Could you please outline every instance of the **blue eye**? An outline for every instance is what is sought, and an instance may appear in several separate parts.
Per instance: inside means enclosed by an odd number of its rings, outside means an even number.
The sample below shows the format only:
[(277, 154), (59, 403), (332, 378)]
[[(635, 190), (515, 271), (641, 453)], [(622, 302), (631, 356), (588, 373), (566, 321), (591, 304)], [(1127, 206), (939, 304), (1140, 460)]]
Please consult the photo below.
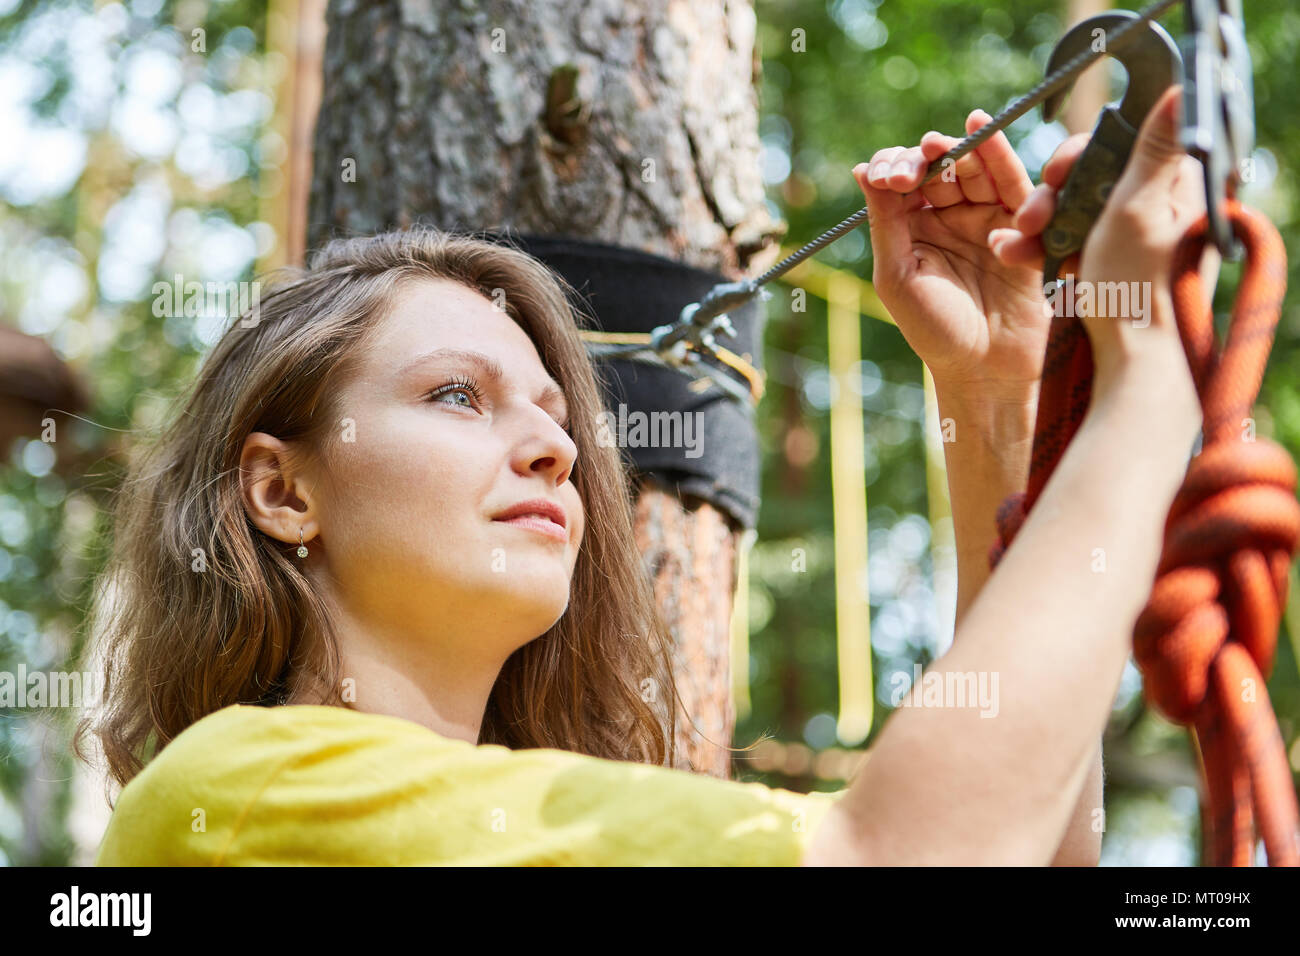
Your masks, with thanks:
[(458, 379), (434, 390), (426, 396), (429, 401), (437, 402), (445, 395), (460, 395), (469, 397), (469, 403), (450, 402), (463, 407), (472, 409), (483, 402), (483, 395), (477, 383), (469, 379)]

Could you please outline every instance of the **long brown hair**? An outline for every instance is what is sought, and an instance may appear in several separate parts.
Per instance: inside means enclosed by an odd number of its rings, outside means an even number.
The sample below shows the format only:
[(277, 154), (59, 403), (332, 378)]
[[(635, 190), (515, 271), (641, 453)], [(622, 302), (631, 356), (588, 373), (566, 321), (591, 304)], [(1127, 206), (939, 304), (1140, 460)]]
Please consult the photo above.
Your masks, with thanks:
[(302, 269), (284, 269), (256, 308), (234, 319), (206, 359), (188, 395), (154, 441), (143, 443), (113, 501), (113, 547), (95, 595), (85, 666), (101, 670), (103, 696), (97, 711), (79, 720), (73, 746), (83, 760), (82, 737), (91, 732), (99, 739), (111, 779), (123, 786), (163, 747), (194, 722), (233, 703), (276, 705), (303, 700), (341, 706), (338, 650), (324, 603), (290, 556), (297, 545), (276, 541), (255, 528), (242, 505), (239, 460), (245, 437), (256, 430), (273, 434), (304, 456), (319, 456), (338, 433), (333, 397), (402, 283), (421, 278), (452, 279), (498, 302), (531, 338), (545, 368), (566, 393), (578, 456), (571, 476), (585, 507), (586, 531), (573, 576), (568, 609), (548, 631), (519, 649), (505, 663), (488, 700), (478, 742), (517, 748), (554, 747), (600, 757), (676, 766), (674, 742), (678, 693), (673, 680), (669, 641), (633, 540), (630, 499), (617, 450), (597, 440), (598, 384), (582, 342), (566, 282), (528, 254), (501, 242), (422, 227), (330, 242)]

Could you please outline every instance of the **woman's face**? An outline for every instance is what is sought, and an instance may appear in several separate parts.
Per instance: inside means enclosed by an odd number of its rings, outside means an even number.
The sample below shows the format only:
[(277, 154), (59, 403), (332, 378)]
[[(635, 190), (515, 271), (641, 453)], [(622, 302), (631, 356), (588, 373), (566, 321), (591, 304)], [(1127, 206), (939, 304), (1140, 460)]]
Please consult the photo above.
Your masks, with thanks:
[[(546, 371), (530, 338), (508, 315), (478, 293), (452, 281), (422, 279), (405, 282), (354, 377), (338, 394), (340, 440), (333, 443), (320, 478), (319, 528), (334, 597), (353, 618), (398, 641), (413, 630), (435, 636), (466, 665), (503, 659), (551, 626), (567, 608), (571, 577), (584, 531), (583, 504), (571, 479), (577, 449), (565, 429), (568, 413), (565, 398)], [(521, 508), (526, 513), (558, 507), (562, 525), (543, 515), (503, 517)]]

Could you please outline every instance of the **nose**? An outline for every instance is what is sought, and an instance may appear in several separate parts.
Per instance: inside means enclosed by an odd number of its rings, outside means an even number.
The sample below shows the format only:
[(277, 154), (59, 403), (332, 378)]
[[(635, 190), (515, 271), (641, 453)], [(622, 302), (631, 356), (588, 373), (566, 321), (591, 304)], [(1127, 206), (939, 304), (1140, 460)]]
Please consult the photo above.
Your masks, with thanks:
[(512, 465), (518, 474), (527, 477), (541, 475), (558, 487), (569, 479), (577, 456), (576, 444), (558, 423), (541, 409), (534, 409), (542, 421), (530, 420), (527, 427), (527, 434), (516, 444), (512, 459)]

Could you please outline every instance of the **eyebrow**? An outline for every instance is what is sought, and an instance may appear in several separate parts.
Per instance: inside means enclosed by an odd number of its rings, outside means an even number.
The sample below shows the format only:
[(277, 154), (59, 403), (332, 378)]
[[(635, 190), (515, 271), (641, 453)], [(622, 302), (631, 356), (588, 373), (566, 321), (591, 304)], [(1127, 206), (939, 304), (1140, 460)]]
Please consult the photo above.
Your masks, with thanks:
[[(507, 379), (505, 371), (498, 361), (483, 353), (476, 351), (452, 348), (441, 348), (420, 355), (404, 365), (399, 371), (399, 375), (404, 375), (417, 367), (430, 362), (437, 361), (468, 364), (476, 368), (484, 377), (501, 382)], [(551, 403), (556, 404), (568, 415), (568, 404), (563, 392), (557, 383), (548, 376), (547, 383), (542, 390), (537, 404)]]

